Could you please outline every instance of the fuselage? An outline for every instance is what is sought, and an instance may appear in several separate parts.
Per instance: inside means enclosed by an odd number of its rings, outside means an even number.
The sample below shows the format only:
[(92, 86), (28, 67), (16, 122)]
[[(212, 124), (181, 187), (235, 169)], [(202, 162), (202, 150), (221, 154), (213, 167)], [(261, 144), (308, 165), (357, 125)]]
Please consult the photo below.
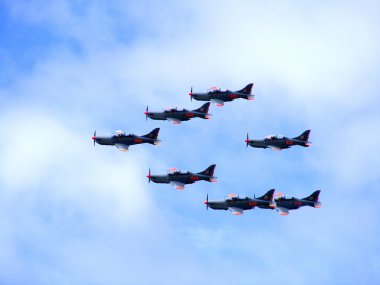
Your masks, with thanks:
[(297, 209), (304, 206), (317, 207), (321, 206), (320, 205), (320, 202), (309, 201), (295, 198), (287, 198), (279, 197), (281, 198), (276, 198), (275, 201), (277, 207), (285, 208), (291, 210)]
[(185, 109), (180, 111), (178, 110), (172, 110), (161, 112), (146, 112), (145, 114), (151, 119), (155, 120), (159, 120), (176, 119), (180, 121), (187, 121), (191, 119), (196, 117), (204, 119), (208, 119), (208, 115), (204, 113), (199, 112), (191, 111)]
[(245, 141), (251, 146), (257, 148), (267, 148), (271, 147), (273, 148), (284, 149), (292, 147), (290, 146), (300, 145), (298, 146), (308, 147), (309, 145), (304, 141), (289, 138), (283, 137), (285, 138), (278, 139), (274, 138), (270, 139), (266, 138), (262, 140), (251, 140)]
[(157, 142), (157, 141), (158, 140), (145, 137), (133, 135), (124, 135), (122, 136), (115, 135), (111, 136), (99, 136), (93, 137), (96, 143), (97, 143), (101, 145), (112, 145), (119, 144), (128, 145), (132, 145), (144, 143), (153, 143), (153, 144)]
[(166, 175), (150, 175), (150, 179), (152, 182), (159, 183), (169, 183), (173, 181), (178, 182), (185, 184), (191, 184), (197, 181), (198, 181), (202, 180), (211, 182), (215, 180), (215, 178), (216, 177), (199, 174), (192, 173), (190, 172), (183, 173), (177, 172), (173, 172), (175, 173), (170, 173)]
[(244, 198), (232, 197), (234, 198), (228, 198), (222, 201), (210, 201), (204, 202), (211, 208), (217, 210), (226, 210), (230, 208), (238, 208), (244, 210), (249, 210), (255, 207), (257, 207), (265, 209), (273, 209), (275, 206), (273, 202), (271, 201), (266, 201), (257, 199), (253, 199), (248, 197)]
[(225, 102), (229, 102), (234, 100), (235, 99), (241, 98), (249, 100), (253, 96), (249, 95), (228, 90), (225, 91), (215, 90), (205, 93), (191, 93), (191, 97), (196, 100), (201, 101), (206, 101), (219, 100)]

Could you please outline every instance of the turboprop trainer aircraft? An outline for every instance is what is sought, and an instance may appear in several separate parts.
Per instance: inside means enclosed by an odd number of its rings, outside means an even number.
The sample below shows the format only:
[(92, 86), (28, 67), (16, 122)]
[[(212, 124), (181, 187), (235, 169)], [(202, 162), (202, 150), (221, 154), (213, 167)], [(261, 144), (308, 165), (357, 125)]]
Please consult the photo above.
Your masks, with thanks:
[(193, 92), (192, 86), (189, 94), (192, 101), (193, 97), (195, 100), (202, 101), (209, 101), (213, 102), (216, 106), (223, 106), (225, 102), (229, 102), (239, 98), (241, 98), (249, 100), (254, 100), (254, 95), (251, 94), (253, 83), (251, 83), (247, 85), (247, 86), (240, 90), (236, 91), (226, 90), (222, 90), (216, 87), (212, 87), (207, 91), (209, 92), (201, 93), (197, 93)]
[(245, 141), (247, 146), (249, 145), (255, 148), (270, 148), (276, 150), (280, 150), (284, 149), (289, 148), (292, 146), (297, 145), (305, 147), (309, 147), (312, 143), (308, 141), (309, 138), (310, 130), (306, 130), (308, 131), (303, 132), (300, 136), (292, 138), (288, 138), (284, 136), (270, 135), (261, 140), (255, 140), (257, 139), (250, 140), (247, 132), (247, 137)]
[(147, 177), (150, 182), (171, 184), (174, 187), (179, 190), (183, 190), (186, 184), (191, 184), (197, 181), (202, 180), (210, 182), (217, 182), (216, 177), (213, 176), (216, 165), (213, 164), (203, 171), (198, 173), (194, 173), (187, 171), (179, 171), (174, 168), (169, 169), (169, 173), (165, 175), (151, 175), (150, 168)]
[(171, 108), (166, 110), (162, 112), (149, 112), (148, 109), (148, 105), (145, 112), (146, 118), (150, 118), (154, 120), (167, 120), (174, 124), (180, 124), (182, 120), (183, 121), (187, 121), (191, 119), (196, 117), (204, 119), (208, 119), (212, 117), (211, 116), (208, 112), (210, 104), (211, 103), (206, 103), (199, 108), (191, 111), (186, 109), (181, 110), (177, 110), (177, 108)]
[(298, 199), (293, 197), (291, 198), (287, 198), (283, 196), (278, 197), (274, 199), (274, 200), (276, 204), (276, 209), (280, 215), (287, 215), (289, 214), (289, 210), (292, 210), (297, 209), (304, 206), (310, 206), (315, 208), (319, 208), (321, 207), (321, 203), (319, 201), (319, 195), (321, 190), (318, 190), (314, 192), (309, 196), (302, 199)]
[(253, 199), (248, 197), (240, 197), (235, 194), (229, 194), (224, 201), (208, 201), (208, 194), (205, 203), (206, 205), (207, 210), (209, 207), (216, 210), (229, 210), (235, 215), (242, 215), (244, 210), (250, 210), (257, 206), (257, 207), (265, 209), (273, 209), (277, 205), (273, 201), (273, 195), (276, 189), (272, 189), (262, 196), (258, 198), (254, 197)]
[(113, 136), (96, 136), (96, 130), (92, 138), (94, 142), (94, 147), (96, 142), (101, 145), (112, 145), (122, 151), (128, 151), (129, 146), (132, 145), (146, 143), (157, 145), (161, 142), (157, 139), (160, 128), (156, 128), (147, 134), (142, 136), (138, 136), (133, 134), (126, 135), (124, 131), (119, 130), (114, 132)]

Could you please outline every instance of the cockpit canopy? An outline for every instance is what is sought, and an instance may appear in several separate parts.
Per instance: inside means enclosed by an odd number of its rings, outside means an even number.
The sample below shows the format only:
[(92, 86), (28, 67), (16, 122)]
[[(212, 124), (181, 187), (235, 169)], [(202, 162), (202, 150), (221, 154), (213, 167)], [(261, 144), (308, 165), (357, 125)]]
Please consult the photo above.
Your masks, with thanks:
[(169, 173), (174, 174), (186, 174), (189, 172), (186, 170), (181, 170), (173, 169), (169, 169)]
[(233, 201), (242, 200), (246, 200), (249, 198), (246, 196), (241, 196), (241, 197), (237, 195), (235, 196), (227, 196), (225, 200), (228, 201)]
[(114, 136), (119, 136), (117, 137), (125, 136), (125, 132), (121, 130), (118, 130), (114, 132)]
[(294, 200), (297, 198), (293, 197), (289, 197), (282, 195), (280, 196), (279, 196), (274, 199), (275, 201), (288, 200)]
[(267, 140), (276, 140), (282, 139), (286, 138), (282, 135), (269, 135), (264, 138)]
[(177, 111), (177, 107), (173, 108), (169, 107), (171, 108), (166, 108), (164, 111), (164, 113), (168, 113), (175, 112)]
[(209, 94), (210, 93), (218, 93), (222, 92), (221, 88), (215, 87), (217, 86), (213, 86), (211, 87), (207, 90)]

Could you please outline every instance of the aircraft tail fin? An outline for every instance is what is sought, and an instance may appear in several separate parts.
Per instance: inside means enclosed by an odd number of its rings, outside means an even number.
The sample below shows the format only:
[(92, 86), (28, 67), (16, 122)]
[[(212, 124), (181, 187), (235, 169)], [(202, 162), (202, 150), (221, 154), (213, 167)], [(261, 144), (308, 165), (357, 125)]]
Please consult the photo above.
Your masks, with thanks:
[(249, 84), (242, 89), (235, 92), (239, 93), (242, 93), (248, 95), (250, 95), (252, 90), (253, 84), (254, 83), (251, 83)]
[(303, 200), (305, 200), (313, 202), (318, 202), (320, 191), (321, 193), (321, 190), (317, 190), (314, 192), (309, 196), (302, 199)]
[(157, 140), (158, 134), (160, 130), (160, 128), (156, 128), (149, 133), (143, 136), (143, 137), (155, 140)]
[(204, 171), (197, 173), (202, 175), (213, 176), (214, 174), (214, 172), (216, 165), (214, 164), (210, 166), (205, 170)]
[(210, 106), (211, 102), (208, 102), (204, 104), (199, 108), (194, 110), (195, 112), (199, 112), (207, 114)]
[(262, 196), (257, 198), (258, 199), (260, 200), (271, 201), (273, 200), (273, 196), (275, 191), (275, 189), (272, 189), (270, 190)]
[(303, 141), (307, 142), (308, 141), (311, 130), (307, 130), (305, 131), (300, 135), (296, 137), (294, 137), (294, 139)]

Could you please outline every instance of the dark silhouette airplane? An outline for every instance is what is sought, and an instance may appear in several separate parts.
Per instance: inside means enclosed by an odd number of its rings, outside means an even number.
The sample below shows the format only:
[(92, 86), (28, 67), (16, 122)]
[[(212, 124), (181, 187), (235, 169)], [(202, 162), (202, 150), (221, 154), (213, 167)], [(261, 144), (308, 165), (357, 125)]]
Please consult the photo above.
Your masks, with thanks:
[(171, 171), (166, 175), (151, 175), (150, 168), (147, 177), (150, 182), (171, 184), (174, 187), (179, 190), (183, 190), (186, 184), (191, 184), (196, 182), (202, 180), (210, 182), (217, 182), (216, 177), (213, 176), (216, 165), (214, 164), (203, 171), (198, 173), (194, 173), (187, 171), (178, 171), (174, 168), (168, 170)]
[(191, 91), (189, 94), (192, 101), (193, 97), (195, 100), (202, 101), (209, 101), (213, 102), (216, 106), (223, 106), (225, 102), (229, 102), (239, 98), (241, 98), (249, 100), (254, 100), (254, 95), (251, 94), (253, 83), (251, 83), (247, 85), (247, 86), (240, 90), (236, 91), (227, 90), (223, 91), (219, 89), (216, 87), (211, 87), (208, 92), (204, 93), (194, 93), (191, 86)]
[(247, 137), (245, 141), (247, 146), (249, 145), (255, 148), (270, 148), (276, 150), (280, 150), (289, 148), (292, 146), (297, 145), (305, 147), (309, 147), (312, 143), (308, 141), (309, 138), (310, 130), (308, 130), (304, 132), (299, 136), (294, 138), (288, 138), (283, 136), (271, 135), (266, 137), (262, 140), (254, 140), (256, 139), (250, 140), (247, 132)]
[(199, 108), (191, 111), (186, 109), (181, 110), (177, 110), (177, 108), (174, 108), (168, 109), (162, 112), (149, 112), (148, 109), (148, 105), (145, 112), (146, 118), (147, 119), (148, 117), (154, 120), (167, 120), (174, 124), (180, 124), (182, 120), (183, 121), (187, 121), (193, 118), (199, 117), (197, 118), (207, 119), (211, 118), (211, 116), (208, 112), (210, 104), (211, 103), (206, 103)]
[(314, 192), (309, 196), (302, 199), (298, 199), (293, 197), (291, 198), (286, 198), (283, 196), (278, 197), (274, 199), (274, 200), (276, 204), (276, 209), (280, 215), (287, 215), (289, 214), (289, 210), (292, 210), (297, 209), (304, 206), (308, 206), (316, 208), (320, 208), (322, 204), (318, 201), (319, 199), (319, 195), (321, 190), (318, 190)]
[(276, 205), (273, 201), (273, 195), (276, 189), (272, 189), (262, 196), (258, 198), (254, 197), (253, 199), (248, 197), (240, 197), (235, 194), (229, 194), (224, 201), (208, 201), (208, 194), (205, 203), (206, 205), (207, 210), (209, 207), (216, 210), (229, 210), (235, 215), (242, 215), (244, 210), (250, 210), (256, 207), (267, 209), (272, 209), (276, 207)]
[(128, 151), (129, 146), (132, 145), (146, 143), (157, 145), (161, 142), (157, 139), (160, 128), (156, 128), (147, 134), (142, 136), (138, 136), (133, 134), (126, 135), (124, 131), (119, 130), (114, 132), (113, 136), (96, 136), (96, 130), (93, 135), (94, 145), (97, 143), (101, 145), (113, 145), (121, 151)]

